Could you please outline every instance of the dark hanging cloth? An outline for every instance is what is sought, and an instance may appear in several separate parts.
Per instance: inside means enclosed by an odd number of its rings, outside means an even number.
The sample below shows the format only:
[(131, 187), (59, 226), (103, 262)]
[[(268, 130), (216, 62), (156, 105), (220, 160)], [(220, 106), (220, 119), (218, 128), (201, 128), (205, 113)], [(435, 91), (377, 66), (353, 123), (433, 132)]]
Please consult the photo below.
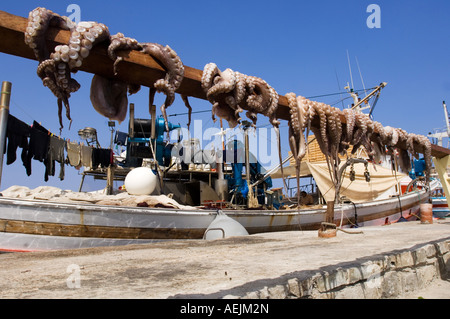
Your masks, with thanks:
[(7, 145), (5, 149), (7, 156), (7, 165), (14, 163), (17, 157), (16, 153), (18, 147), (22, 148), (21, 159), (25, 166), (29, 146), (28, 139), (30, 135), (30, 126), (19, 120), (15, 117), (9, 114), (7, 125), (7, 135), (6, 133), (7, 141)]
[(55, 162), (60, 163), (60, 172), (59, 176), (60, 180), (64, 180), (65, 171), (64, 167), (65, 161), (64, 152), (66, 145), (66, 141), (62, 139), (55, 136), (50, 136), (49, 142), (49, 146), (48, 155), (44, 162), (46, 167), (45, 174), (45, 181), (47, 181), (49, 176), (55, 176)]
[(126, 146), (127, 144), (128, 134), (123, 132), (117, 131), (116, 132), (114, 143), (120, 146)]
[(92, 166), (94, 169), (98, 167), (99, 166), (104, 168), (108, 167), (112, 164), (113, 160), (112, 156), (113, 156), (112, 150), (108, 149), (94, 148), (92, 151)]
[(29, 149), (27, 157), (27, 165), (25, 165), (27, 169), (27, 175), (30, 176), (31, 174), (31, 158), (42, 162), (47, 158), (49, 148), (49, 144), (50, 138), (49, 131), (47, 130), (38, 123), (35, 120), (30, 130), (30, 134)]

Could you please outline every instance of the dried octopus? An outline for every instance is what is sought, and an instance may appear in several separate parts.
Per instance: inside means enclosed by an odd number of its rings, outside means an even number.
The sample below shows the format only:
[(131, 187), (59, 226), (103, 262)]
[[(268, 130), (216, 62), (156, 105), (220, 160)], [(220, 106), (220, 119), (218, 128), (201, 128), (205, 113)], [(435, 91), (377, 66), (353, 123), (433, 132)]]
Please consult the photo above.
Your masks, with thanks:
[(276, 118), (276, 112), (278, 105), (278, 94), (267, 82), (258, 77), (245, 75), (234, 71), (229, 68), (222, 72), (218, 69), (217, 65), (213, 63), (209, 63), (204, 68), (201, 83), (209, 101), (213, 104), (212, 113), (213, 121), (216, 115), (227, 120), (231, 127), (235, 127), (241, 120), (239, 113), (247, 110), (246, 115), (253, 123), (255, 127), (257, 120), (257, 114), (262, 114), (269, 117), (270, 122), (274, 127), (278, 127), (280, 123)]
[[(91, 85), (90, 92), (90, 99), (95, 111), (111, 120), (116, 120), (120, 123), (125, 119), (128, 108), (128, 100), (127, 93), (131, 95), (136, 93), (140, 90), (140, 86), (132, 84), (126, 83), (116, 78), (108, 78), (98, 75), (94, 75)], [(140, 48), (136, 40), (129, 38), (125, 38), (123, 34), (119, 33), (118, 34), (110, 36), (108, 50), (107, 49), (108, 55), (114, 62), (113, 67), (114, 76), (117, 76), (117, 65), (124, 59), (117, 55), (117, 51), (124, 49), (125, 50), (136, 50)]]
[(36, 58), (39, 62), (37, 73), (43, 82), (44, 86), (47, 86), (57, 98), (59, 120), (62, 128), (62, 117), (61, 115), (63, 103), (66, 109), (66, 115), (70, 121), (70, 107), (68, 101), (70, 94), (77, 91), (80, 86), (76, 80), (70, 78), (70, 73), (67, 75), (68, 63), (70, 61), (69, 50), (65, 47), (63, 52), (59, 52), (59, 60), (53, 59), (47, 47), (45, 37), (49, 27), (58, 27), (67, 30), (72, 30), (76, 27), (69, 19), (44, 8), (38, 7), (29, 13), (28, 24), (24, 35), (26, 44), (33, 50)]
[[(302, 160), (306, 153), (306, 145), (304, 131), (306, 127), (305, 127), (309, 122), (308, 118), (309, 114), (309, 109), (307, 105), (302, 102), (304, 102), (302, 97), (297, 98), (294, 93), (289, 93), (285, 95), (287, 99), (290, 112), (289, 125), (289, 142), (290, 148), (296, 163), (296, 173), (297, 189), (300, 189), (300, 165)], [(300, 203), (300, 192), (297, 192), (297, 202)]]
[[(305, 129), (311, 130), (314, 134), (320, 148), (327, 160), (332, 181), (337, 185), (340, 181), (338, 176), (339, 154), (345, 154), (351, 144), (353, 146), (352, 155), (362, 146), (365, 149), (371, 161), (376, 162), (383, 158), (388, 153), (393, 154), (398, 153), (399, 165), (403, 171), (408, 172), (411, 167), (409, 154), (418, 157), (417, 153), (422, 152), (425, 157), (427, 181), (430, 175), (431, 163), (431, 143), (425, 136), (408, 133), (401, 129), (388, 126), (384, 127), (378, 122), (372, 121), (368, 115), (349, 109), (340, 110), (322, 103), (311, 101), (301, 96), (296, 97), (294, 93), (286, 94), (290, 111), (289, 126), (289, 144), (296, 163), (297, 176), (299, 176), (300, 163), (306, 152)], [(312, 126), (313, 119), (317, 119), (318, 126)], [(344, 125), (341, 120), (342, 116), (346, 120)]]
[(232, 129), (241, 123), (240, 113), (246, 110), (246, 115), (252, 122), (252, 126), (256, 128), (257, 114), (262, 114), (268, 117), (270, 122), (273, 126), (276, 133), (279, 151), (280, 163), (281, 165), (281, 148), (279, 126), (280, 122), (276, 119), (276, 111), (278, 107), (278, 93), (265, 81), (258, 77), (246, 75), (228, 68), (222, 72), (215, 63), (209, 63), (204, 68), (201, 81), (202, 87), (206, 94), (208, 100), (213, 104), (212, 111), (212, 118), (215, 122), (215, 115), (226, 120)]
[[(168, 132), (168, 124), (166, 110), (173, 102), (175, 97), (175, 92), (179, 87), (184, 76), (184, 67), (179, 57), (169, 46), (165, 47), (154, 43), (139, 43), (135, 40), (127, 37), (120, 33), (110, 36), (108, 28), (103, 24), (95, 22), (82, 22), (75, 24), (66, 17), (60, 16), (45, 8), (37, 8), (29, 13), (28, 25), (25, 34), (25, 42), (34, 52), (39, 64), (37, 73), (44, 83), (58, 99), (58, 112), (61, 128), (63, 128), (61, 112), (63, 103), (66, 109), (66, 116), (71, 122), (69, 101), (70, 94), (77, 91), (80, 87), (79, 83), (71, 77), (71, 73), (75, 73), (82, 65), (83, 59), (87, 58), (92, 48), (100, 42), (108, 42), (108, 55), (114, 62), (114, 75), (117, 75), (117, 68), (122, 59), (116, 52), (120, 50), (138, 50), (150, 55), (162, 65), (166, 72), (165, 78), (157, 80), (150, 90), (150, 103), (153, 104), (154, 97), (156, 92), (163, 92), (167, 97), (161, 108), (166, 124), (166, 128)], [(126, 83), (115, 78), (106, 78), (96, 74), (92, 79), (90, 98), (95, 110), (111, 120), (123, 121), (126, 116), (128, 104), (127, 93), (133, 94), (139, 91), (140, 86)], [(65, 45), (59, 45), (55, 48), (54, 52), (50, 54), (44, 38), (49, 27), (58, 27), (71, 32), (69, 44)], [(189, 110), (189, 119), (188, 128), (190, 123), (192, 110), (186, 96), (181, 96)]]
[[(124, 59), (117, 55), (117, 51), (124, 50), (136, 50), (149, 55), (157, 61), (165, 69), (166, 73), (165, 77), (156, 81), (153, 87), (150, 87), (149, 104), (153, 105), (154, 99), (156, 92), (163, 92), (166, 96), (165, 101), (161, 107), (161, 111), (165, 122), (167, 133), (169, 130), (166, 109), (173, 104), (175, 97), (175, 91), (179, 88), (184, 77), (184, 66), (176, 52), (168, 46), (163, 46), (156, 43), (139, 43), (137, 40), (124, 36), (121, 32), (111, 37), (111, 42), (108, 48), (108, 55), (114, 62), (114, 74), (117, 75), (117, 66)], [(188, 122), (187, 126), (189, 130), (191, 118), (192, 109), (186, 96), (182, 94), (182, 98), (188, 110)], [(130, 94), (136, 93), (140, 88), (140, 86), (134, 85), (129, 85), (128, 88)]]
[(216, 120), (215, 115), (226, 120), (232, 129), (241, 123), (240, 113), (246, 110), (246, 115), (252, 122), (252, 126), (256, 128), (257, 114), (262, 114), (268, 117), (270, 122), (273, 126), (277, 137), (278, 149), (281, 170), (282, 168), (281, 146), (279, 126), (280, 122), (276, 119), (276, 111), (278, 107), (278, 94), (267, 82), (260, 78), (254, 76), (250, 76), (234, 71), (229, 68), (221, 72), (215, 63), (209, 63), (204, 68), (201, 81), (202, 87), (206, 94), (208, 100), (213, 104), (212, 111), (212, 120)]
[(226, 120), (231, 128), (237, 127), (241, 120), (239, 113), (243, 111), (239, 106), (245, 96), (245, 76), (228, 68), (224, 71), (222, 73), (214, 63), (209, 63), (204, 68), (201, 81), (202, 88), (206, 93), (207, 99), (213, 104), (212, 109), (212, 118), (215, 122), (217, 116)]

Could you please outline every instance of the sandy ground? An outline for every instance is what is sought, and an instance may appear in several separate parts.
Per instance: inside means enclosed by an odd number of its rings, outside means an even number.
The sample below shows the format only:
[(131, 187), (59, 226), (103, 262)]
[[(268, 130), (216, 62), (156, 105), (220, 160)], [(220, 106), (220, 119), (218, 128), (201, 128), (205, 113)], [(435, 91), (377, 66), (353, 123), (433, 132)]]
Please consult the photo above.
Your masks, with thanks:
[[(450, 238), (450, 221), (446, 220), (425, 226), (419, 222), (400, 223), (386, 226), (359, 228), (363, 234), (349, 234), (339, 231), (337, 237), (328, 239), (318, 238), (316, 231), (302, 231), (271, 233), (209, 241), (182, 241), (120, 247), (97, 248), (35, 253), (9, 253), (0, 255), (0, 298), (72, 298), (76, 299), (95, 298), (221, 298), (228, 295), (237, 296), (269, 286), (273, 286), (284, 279), (292, 276), (309, 278), (315, 272), (366, 261), (376, 255), (415, 247), (437, 240)], [(450, 282), (439, 279), (425, 289), (399, 298), (450, 298)]]

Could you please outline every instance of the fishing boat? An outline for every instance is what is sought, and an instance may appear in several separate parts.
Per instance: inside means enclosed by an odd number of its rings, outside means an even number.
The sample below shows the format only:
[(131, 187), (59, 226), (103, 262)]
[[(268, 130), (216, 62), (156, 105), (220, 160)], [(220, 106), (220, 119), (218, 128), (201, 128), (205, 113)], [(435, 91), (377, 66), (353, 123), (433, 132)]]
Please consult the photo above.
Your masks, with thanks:
[[(249, 234), (278, 231), (305, 230), (318, 229), (325, 217), (326, 207), (295, 210), (224, 210), (198, 209), (187, 210), (181, 209), (137, 207), (123, 207), (88, 204), (60, 203), (42, 200), (18, 199), (1, 197), (0, 202), (0, 251), (38, 251), (135, 244), (178, 239), (202, 239), (211, 223), (222, 213), (241, 224)], [(337, 205), (334, 218), (338, 225), (356, 225), (363, 226), (384, 223), (386, 218), (394, 222), (402, 217), (409, 217), (419, 214), (419, 204), (428, 201), (428, 193), (425, 189), (395, 197), (356, 204), (352, 203)]]
[(447, 199), (443, 190), (441, 183), (439, 181), (439, 183), (431, 195), (432, 209), (433, 213), (433, 217), (438, 218), (444, 218), (450, 216), (450, 208), (449, 210)]
[[(433, 207), (433, 216), (436, 218), (442, 218), (450, 216), (450, 212), (444, 190), (440, 181), (438, 187), (434, 191), (431, 196)], [(447, 147), (448, 147), (450, 132), (450, 127), (448, 110), (445, 101), (443, 101), (442, 104), (446, 126), (445, 128), (441, 129), (435, 129), (434, 133), (429, 133), (428, 137), (432, 139), (433, 143), (439, 146), (443, 147), (443, 139), (446, 138), (447, 140)]]
[[(204, 151), (195, 139), (172, 142), (163, 139), (167, 132), (164, 119), (153, 115), (151, 119), (134, 119), (134, 104), (130, 104), (129, 132), (116, 132), (113, 143), (127, 148), (123, 157), (117, 156), (113, 164), (107, 167), (97, 166), (93, 168), (85, 167), (79, 191), (68, 201), (62, 200), (62, 192), (55, 197), (47, 197), (25, 190), (22, 196), (4, 190), (0, 199), (0, 251), (21, 252), (54, 250), (147, 243), (169, 240), (210, 239), (267, 232), (301, 230), (318, 230), (328, 218), (327, 203), (335, 202), (335, 186), (331, 179), (325, 158), (314, 135), (308, 137), (308, 153), (299, 173), (299, 178), (312, 178), (315, 184), (313, 205), (302, 205), (296, 201), (296, 196), (283, 196), (281, 191), (272, 187), (272, 179), (288, 180), (296, 177), (295, 162), (291, 156), (271, 170), (266, 171), (251, 152), (248, 131), (251, 125), (248, 121), (242, 127), (245, 141), (231, 140), (221, 152), (214, 154)], [(384, 166), (368, 161), (363, 149), (355, 153), (359, 160), (350, 159), (351, 147), (346, 156), (342, 156), (342, 165), (349, 166), (343, 172), (339, 198), (334, 207), (333, 223), (339, 227), (359, 227), (371, 225), (380, 225), (417, 218), (421, 204), (429, 201), (430, 190), (434, 189), (434, 181), (427, 187), (416, 187), (403, 194), (401, 184), (411, 180), (407, 175), (392, 169), (392, 161), (388, 160)], [(140, 202), (116, 204), (94, 201), (76, 200), (88, 194), (82, 191), (84, 180), (89, 177), (106, 181), (105, 194), (110, 201), (116, 195), (126, 197), (147, 194), (170, 194), (152, 206), (145, 199)], [(127, 178), (138, 169), (146, 169), (153, 178), (144, 178), (145, 174), (135, 174), (137, 180), (152, 183), (151, 189), (141, 194), (132, 191), (131, 183), (127, 185)], [(95, 143), (96, 133), (94, 127), (79, 130), (80, 137)], [(114, 194), (113, 181), (124, 181), (120, 194)], [(169, 131), (180, 130), (180, 126), (168, 122)], [(175, 160), (173, 154), (185, 154)], [(289, 159), (289, 166), (281, 168)]]
[[(325, 219), (327, 207), (326, 202), (334, 199), (334, 192), (325, 162), (314, 162), (314, 153), (319, 154), (317, 144), (311, 143), (309, 161), (302, 164), (301, 177), (307, 179), (313, 177), (316, 187), (313, 193), (315, 201), (313, 205), (298, 206), (295, 202), (295, 196), (282, 199), (278, 189), (266, 189), (258, 197), (260, 203), (251, 209), (242, 203), (242, 194), (222, 201), (208, 180), (216, 180), (219, 172), (192, 170), (168, 171), (172, 174), (173, 184), (168, 179), (164, 184), (172, 198), (158, 197), (156, 205), (134, 205), (127, 204), (117, 205), (110, 202), (116, 198), (132, 197), (123, 189), (121, 193), (100, 196), (101, 201), (86, 202), (86, 195), (92, 193), (76, 192), (68, 195), (66, 191), (61, 191), (55, 196), (48, 196), (40, 189), (35, 191), (22, 187), (15, 191), (5, 190), (0, 198), (0, 250), (25, 252), (136, 244), (172, 240), (210, 239), (267, 232), (302, 230), (318, 230)], [(429, 190), (425, 188), (409, 188), (407, 193), (401, 194), (401, 184), (410, 177), (385, 167), (361, 162), (345, 171), (341, 194), (344, 198), (343, 203), (335, 205), (334, 222), (338, 227), (358, 227), (387, 224), (408, 219), (415, 219), (420, 213), (420, 204), (429, 201)], [(257, 183), (253, 178), (248, 184), (240, 166), (236, 164), (230, 172), (225, 174), (235, 190), (241, 185), (251, 186)], [(279, 167), (264, 174), (258, 170), (251, 174), (252, 178), (260, 177), (259, 181), (283, 177)], [(285, 179), (293, 178), (294, 165), (284, 167)], [(124, 169), (126, 173), (116, 170), (116, 179), (122, 179), (135, 169)], [(245, 232), (230, 231), (230, 222), (238, 224)], [(194, 177), (195, 181), (179, 183), (181, 175)], [(86, 176), (98, 178), (101, 172), (86, 171)], [(224, 224), (214, 223), (223, 216), (227, 217)], [(437, 181), (432, 181), (430, 187), (434, 189)], [(146, 200), (138, 196), (137, 202)], [(104, 198), (110, 199), (106, 205)], [(71, 200), (64, 201), (63, 196)], [(218, 233), (212, 237), (213, 232)]]
[[(301, 230), (318, 230), (326, 219), (328, 202), (334, 202), (335, 191), (323, 153), (313, 135), (309, 136), (308, 154), (301, 166), (300, 178), (313, 178), (315, 185), (313, 205), (299, 205), (294, 196), (283, 196), (281, 191), (272, 187), (272, 179), (295, 179), (295, 162), (290, 155), (283, 163), (289, 160), (289, 165), (281, 169), (282, 164), (267, 172), (250, 151), (248, 133), (250, 123), (243, 124), (244, 142), (232, 140), (223, 151), (221, 160), (203, 161), (214, 155), (200, 148), (198, 141), (192, 139), (171, 143), (163, 138), (167, 134), (164, 118), (154, 116), (150, 119), (134, 119), (134, 104), (130, 104), (129, 132), (116, 132), (113, 143), (126, 147), (125, 156), (116, 156), (114, 165), (107, 167), (84, 168), (80, 190), (67, 201), (62, 200), (61, 193), (54, 197), (44, 197), (40, 191), (35, 195), (30, 189), (16, 193), (4, 190), (0, 199), (0, 251), (21, 252), (54, 250), (147, 243), (170, 240), (210, 239), (267, 232)], [(385, 167), (364, 160), (364, 154), (358, 151), (359, 163), (343, 160), (343, 165), (350, 166), (344, 171), (339, 203), (335, 204), (333, 222), (340, 227), (357, 227), (388, 224), (394, 222), (413, 219), (419, 215), (420, 204), (429, 201), (429, 190), (434, 186), (410, 189), (403, 194), (401, 184), (411, 182), (409, 177), (390, 168), (391, 162)], [(170, 194), (170, 198), (165, 197), (154, 205), (148, 205), (148, 201), (120, 204), (110, 204), (114, 196), (131, 197), (143, 194), (132, 193), (126, 178), (138, 169), (146, 169), (153, 178), (144, 178), (145, 174), (135, 174), (138, 180), (152, 181), (153, 185), (145, 194)], [(90, 177), (106, 181), (105, 194), (110, 202), (76, 200), (85, 198), (86, 192), (82, 191), (84, 179)], [(96, 133), (94, 127), (79, 130), (80, 137), (95, 144)], [(125, 182), (120, 193), (115, 195), (113, 187), (114, 180)], [(169, 123), (169, 130), (180, 130), (180, 126)], [(185, 154), (181, 159), (173, 159), (174, 149), (176, 154)]]
[[(167, 240), (214, 239), (210, 235), (214, 232), (222, 237), (280, 231), (317, 229), (330, 220), (337, 227), (383, 224), (417, 216), (421, 203), (428, 202), (433, 183), (402, 194), (398, 185), (400, 176), (395, 170), (387, 169), (387, 174), (373, 163), (361, 158), (359, 163), (342, 162), (351, 169), (342, 175), (350, 184), (341, 184), (339, 196), (334, 193), (335, 181), (330, 182), (323, 172), (322, 163), (306, 162), (301, 169), (308, 169), (304, 176), (313, 176), (317, 184), (314, 205), (303, 206), (292, 196), (281, 197), (271, 184), (275, 171), (268, 175), (257, 160), (250, 160), (247, 124), (243, 125), (245, 140), (242, 147), (234, 140), (220, 157), (223, 161), (202, 162), (207, 153), (195, 149), (196, 142), (191, 140), (172, 142), (164, 141), (164, 135), (180, 128), (167, 122), (166, 118), (157, 118), (153, 98), (149, 98), (151, 119), (135, 119), (130, 105), (129, 132), (124, 132), (126, 147), (124, 160), (105, 167), (95, 165), (84, 170), (83, 177), (93, 177), (106, 180), (106, 196), (114, 196), (113, 181), (124, 180), (124, 195), (138, 196), (127, 183), (127, 178), (135, 169), (146, 168), (156, 173), (151, 186), (157, 193), (168, 194), (179, 206), (165, 202), (150, 206), (146, 201), (133, 205), (109, 205), (99, 202), (91, 203), (71, 201), (65, 202), (57, 198), (10, 196), (6, 190), (0, 198), (0, 251), (39, 251), (136, 244)], [(0, 52), (38, 60), (42, 71), (53, 73), (52, 68), (43, 68), (40, 59), (32, 49), (42, 36), (55, 46), (64, 56), (55, 54), (52, 59), (62, 67), (67, 57), (61, 48), (76, 34), (74, 28), (54, 26), (52, 32), (41, 31), (41, 24), (31, 21), (53, 16), (53, 12), (43, 8), (37, 8), (29, 14), (29, 20), (0, 11), (0, 28), (3, 40), (0, 45)], [(250, 76), (238, 83), (250, 87), (245, 93), (247, 100), (238, 105), (251, 112), (250, 120), (256, 121), (254, 111), (266, 115), (274, 125), (277, 119), (287, 120), (291, 125), (291, 107), (286, 97), (280, 95), (262, 79)], [(147, 50), (139, 51), (119, 45), (122, 51), (120, 55), (135, 51), (124, 59), (118, 59), (114, 64), (127, 63), (114, 77), (118, 80), (155, 88), (155, 80), (161, 78), (161, 61)], [(204, 88), (221, 83), (218, 78), (202, 77), (202, 70), (182, 66), (181, 61), (172, 62), (177, 55), (172, 49), (166, 57), (167, 74), (180, 76), (169, 83), (177, 83), (180, 87), (170, 87), (169, 91), (198, 98), (211, 100)], [(109, 93), (100, 84), (115, 73), (106, 46), (96, 44), (95, 50), (90, 50), (85, 63), (80, 59), (70, 64), (79, 70), (95, 74), (92, 84), (101, 96)], [(321, 102), (318, 106), (324, 112), (332, 115), (326, 121), (311, 116), (308, 126), (295, 128), (297, 133), (305, 131), (306, 127), (319, 128), (326, 134), (346, 126), (345, 114)], [(0, 107), (0, 149), (5, 149), (11, 85), (2, 87)], [(92, 29), (94, 39), (112, 42), (112, 37), (105, 38), (105, 25), (85, 21), (80, 27)], [(378, 99), (381, 90), (387, 83), (382, 83), (362, 99), (354, 94), (354, 109), (359, 109), (372, 98)], [(367, 115), (355, 127), (361, 129), (356, 145), (366, 133), (370, 119)], [(414, 152), (423, 153), (427, 145), (417, 136), (412, 136)], [(173, 150), (184, 155), (191, 154), (193, 158), (181, 162), (173, 161)], [(391, 144), (407, 153), (403, 140), (390, 138)], [(374, 137), (385, 131), (373, 122), (369, 129)], [(204, 70), (211, 72), (220, 72), (209, 63)], [(80, 133), (90, 138), (94, 130), (90, 128)], [(251, 110), (249, 101), (258, 102), (257, 108)], [(442, 157), (450, 154), (450, 150), (440, 150)], [(231, 160), (226, 160), (225, 152), (231, 150)], [(296, 135), (297, 142), (303, 143), (303, 136)], [(341, 145), (342, 134), (333, 146)], [(63, 87), (69, 79), (58, 80)], [(229, 114), (236, 116), (235, 111), (228, 107)], [(195, 154), (203, 154), (197, 162)], [(84, 195), (81, 184), (79, 193)], [(329, 122), (334, 128), (326, 128)], [(359, 170), (355, 164), (363, 165)], [(236, 90), (242, 87), (235, 85)]]

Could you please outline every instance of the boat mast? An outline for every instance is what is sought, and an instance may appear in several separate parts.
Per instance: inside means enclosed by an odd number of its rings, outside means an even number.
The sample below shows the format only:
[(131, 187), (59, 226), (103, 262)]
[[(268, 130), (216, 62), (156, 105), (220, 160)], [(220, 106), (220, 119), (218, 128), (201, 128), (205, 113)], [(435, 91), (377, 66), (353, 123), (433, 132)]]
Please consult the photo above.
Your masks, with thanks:
[(450, 137), (450, 128), (448, 111), (446, 105), (445, 101), (442, 102), (442, 103), (444, 111), (444, 115), (446, 122), (446, 131), (441, 132), (437, 132), (433, 134), (429, 133), (428, 136), (429, 137), (438, 139), (437, 140), (437, 145), (439, 146), (443, 146), (443, 138), (447, 138)]

